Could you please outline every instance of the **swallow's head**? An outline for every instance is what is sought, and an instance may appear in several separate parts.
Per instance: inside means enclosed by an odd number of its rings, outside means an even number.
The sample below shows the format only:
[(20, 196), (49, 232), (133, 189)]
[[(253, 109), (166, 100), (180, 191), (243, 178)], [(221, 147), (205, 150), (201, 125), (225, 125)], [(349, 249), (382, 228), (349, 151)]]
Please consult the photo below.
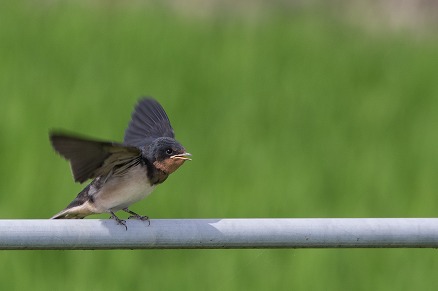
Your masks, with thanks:
[(167, 174), (170, 174), (177, 170), (185, 161), (190, 160), (191, 154), (187, 153), (184, 147), (178, 142), (175, 139), (167, 137), (162, 137), (154, 140), (146, 149), (146, 156), (151, 163), (158, 169), (162, 171)]

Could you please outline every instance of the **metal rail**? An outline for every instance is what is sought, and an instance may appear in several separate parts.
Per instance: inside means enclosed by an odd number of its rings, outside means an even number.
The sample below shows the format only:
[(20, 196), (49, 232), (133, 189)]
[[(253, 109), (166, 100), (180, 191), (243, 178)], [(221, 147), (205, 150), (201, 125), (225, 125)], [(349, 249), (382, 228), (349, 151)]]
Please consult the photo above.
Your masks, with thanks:
[(82, 220), (0, 220), (0, 250), (47, 250), (52, 249), (65, 250), (88, 249), (205, 249), (258, 248), (438, 248), (438, 218), (362, 218), (360, 219), (162, 219), (152, 220), (149, 227), (147, 222), (131, 220), (127, 221), (127, 230), (113, 220), (86, 219)]

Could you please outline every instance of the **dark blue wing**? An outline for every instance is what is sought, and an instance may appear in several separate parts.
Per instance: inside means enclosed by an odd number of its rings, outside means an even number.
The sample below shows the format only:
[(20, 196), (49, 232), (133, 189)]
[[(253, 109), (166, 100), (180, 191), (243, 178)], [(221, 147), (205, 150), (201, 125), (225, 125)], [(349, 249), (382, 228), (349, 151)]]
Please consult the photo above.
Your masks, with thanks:
[(130, 122), (127, 129), (125, 131), (124, 140), (124, 144), (133, 146), (142, 147), (151, 143), (155, 139), (161, 137), (169, 137), (174, 138), (174, 132), (172, 128), (168, 117), (161, 105), (155, 100), (151, 98), (141, 98), (135, 108)]

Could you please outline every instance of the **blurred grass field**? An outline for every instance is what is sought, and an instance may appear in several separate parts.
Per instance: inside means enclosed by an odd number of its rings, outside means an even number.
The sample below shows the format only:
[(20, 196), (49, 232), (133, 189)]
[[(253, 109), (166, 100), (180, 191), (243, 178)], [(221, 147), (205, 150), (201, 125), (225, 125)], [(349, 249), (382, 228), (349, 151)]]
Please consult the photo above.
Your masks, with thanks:
[[(142, 95), (152, 95), (162, 103), (169, 115), (178, 139), (193, 155), (193, 162), (187, 163), (148, 198), (132, 207), (134, 211), (156, 218), (313, 217), (436, 217), (438, 212), (438, 41), (433, 38), (417, 38), (408, 33), (372, 33), (317, 10), (268, 9), (258, 18), (222, 13), (208, 17), (180, 13), (163, 5), (119, 5), (115, 3), (53, 1), (1, 3), (0, 16), (0, 156), (0, 218), (7, 219), (47, 218), (66, 206), (84, 186), (73, 183), (68, 164), (52, 151), (47, 138), (49, 129), (64, 129), (100, 139), (121, 141), (135, 101)], [(213, 250), (127, 251), (0, 251), (0, 284), (3, 290), (301, 290), (433, 290), (438, 284), (438, 253), (434, 250), (359, 250)]]

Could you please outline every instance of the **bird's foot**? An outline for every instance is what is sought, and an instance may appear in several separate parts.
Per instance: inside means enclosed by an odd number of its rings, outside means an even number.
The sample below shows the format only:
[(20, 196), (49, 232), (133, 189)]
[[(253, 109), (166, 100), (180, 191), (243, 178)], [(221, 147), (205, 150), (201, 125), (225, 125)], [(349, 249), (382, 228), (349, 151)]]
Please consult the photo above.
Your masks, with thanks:
[(109, 217), (115, 220), (116, 220), (117, 224), (122, 225), (125, 227), (125, 228), (127, 232), (128, 227), (127, 229), (126, 221), (121, 219), (116, 216), (114, 212), (110, 211), (111, 217)]
[(123, 209), (122, 210), (132, 215), (127, 218), (130, 219), (132, 218), (137, 219), (143, 221), (147, 221), (148, 223), (148, 225), (150, 225), (150, 221), (148, 216), (142, 216), (132, 211), (127, 208), (125, 208)]

